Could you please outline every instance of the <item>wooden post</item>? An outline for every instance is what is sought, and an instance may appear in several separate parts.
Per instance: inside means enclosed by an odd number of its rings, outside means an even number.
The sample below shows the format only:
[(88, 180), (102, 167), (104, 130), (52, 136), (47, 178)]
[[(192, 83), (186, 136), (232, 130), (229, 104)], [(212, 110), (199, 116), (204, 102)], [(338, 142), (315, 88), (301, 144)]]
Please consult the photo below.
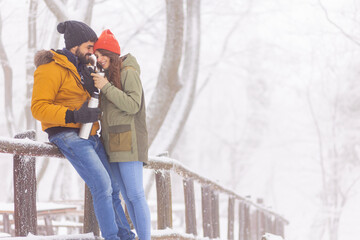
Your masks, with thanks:
[(283, 221), (279, 221), (279, 234), (277, 234), (284, 238), (284, 222)]
[[(265, 214), (262, 210), (258, 209), (257, 212), (258, 216), (257, 214), (257, 239), (260, 239), (265, 233)], [(264, 203), (263, 199), (262, 198), (258, 198), (257, 200), (257, 204), (263, 205)]]
[(253, 215), (255, 219), (254, 218), (255, 225), (253, 229), (254, 229), (253, 233), (254, 235), (254, 239), (259, 239), (261, 238), (260, 231), (260, 211), (257, 207), (254, 214), (255, 215)]
[(45, 230), (47, 235), (54, 235), (53, 227), (52, 222), (51, 216), (49, 215), (45, 215), (44, 218), (45, 226)]
[[(36, 174), (35, 157), (24, 156), (15, 154), (13, 157), (13, 167), (14, 189), (14, 204), (15, 234), (17, 236), (27, 236), (28, 233), (37, 234), (37, 221), (36, 198)], [(28, 131), (16, 135), (15, 138), (20, 139), (28, 138), (34, 141), (36, 135), (35, 131)]]
[(277, 230), (277, 218), (274, 216), (273, 220), (272, 218), (271, 227), (271, 233), (275, 234), (276, 236)]
[(158, 229), (161, 229), (172, 228), (172, 204), (171, 185), (170, 172), (166, 170), (162, 170), (162, 171), (159, 170), (155, 172), (156, 187), (157, 193), (157, 207)]
[(245, 240), (245, 209), (245, 203), (241, 202), (239, 204), (239, 210), (238, 208), (239, 214), (239, 240)]
[(84, 221), (83, 232), (85, 233), (94, 232), (92, 233), (96, 236), (99, 236), (99, 228), (97, 220), (95, 215), (94, 210), (91, 192), (90, 191), (87, 185), (85, 183), (85, 189), (84, 208)]
[(266, 214), (265, 230), (265, 232), (272, 233), (272, 215), (270, 214)]
[(212, 231), (213, 229), (212, 237), (215, 238), (219, 238), (220, 236), (220, 224), (219, 219), (220, 221), (219, 210), (219, 194), (213, 191), (211, 191), (211, 200), (212, 222)]
[(192, 179), (183, 179), (184, 194), (185, 210), (186, 229), (186, 233), (191, 234), (192, 234), (197, 237), (196, 211), (195, 204), (194, 183)]
[(9, 214), (5, 213), (3, 215), (3, 220), (4, 232), (7, 233), (11, 234), (11, 226), (9, 218)]
[(212, 232), (213, 234), (212, 227), (212, 220), (211, 201), (211, 190), (209, 186), (205, 186), (205, 185), (201, 187), (202, 201), (202, 211), (203, 229), (203, 233), (204, 237), (207, 237), (212, 238)]
[(252, 225), (251, 226), (251, 221), (250, 206), (248, 204), (244, 204), (244, 214), (245, 218), (244, 233), (244, 240), (251, 240), (251, 235), (252, 237), (251, 231), (252, 233), (251, 229)]
[(234, 240), (234, 214), (235, 216), (234, 209), (234, 197), (232, 197), (230, 196), (228, 200), (228, 239), (230, 240)]

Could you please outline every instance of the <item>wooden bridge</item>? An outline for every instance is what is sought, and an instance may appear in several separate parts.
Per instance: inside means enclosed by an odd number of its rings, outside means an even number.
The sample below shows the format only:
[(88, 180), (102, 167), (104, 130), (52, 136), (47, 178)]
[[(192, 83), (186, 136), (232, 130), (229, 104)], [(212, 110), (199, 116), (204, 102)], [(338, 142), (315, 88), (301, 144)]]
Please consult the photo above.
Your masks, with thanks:
[[(154, 171), (156, 183), (157, 203), (157, 229), (152, 234), (152, 239), (201, 239), (205, 238), (216, 239), (260, 240), (265, 233), (270, 233), (284, 237), (284, 226), (289, 223), (284, 217), (264, 207), (260, 201), (254, 202), (190, 170), (178, 161), (165, 157), (150, 157), (149, 164), (145, 167)], [(36, 200), (36, 176), (35, 169), (36, 157), (46, 157), (65, 158), (53, 144), (35, 141), (35, 131), (28, 131), (17, 135), (13, 138), (0, 138), (0, 153), (13, 154), (14, 192), (14, 214), (15, 236), (25, 236), (29, 233), (37, 235), (38, 225), (38, 214)], [(184, 193), (184, 205), (185, 225), (183, 231), (173, 230), (173, 219), (171, 181), (171, 173), (175, 173), (182, 178)], [(83, 233), (93, 232), (95, 236), (99, 236), (99, 230), (93, 210), (91, 195), (86, 186), (85, 192), (83, 220)], [(220, 236), (220, 223), (219, 200), (220, 195), (227, 198), (227, 236)], [(196, 219), (196, 199), (194, 184), (201, 186), (201, 204), (202, 220)], [(3, 214), (3, 229), (9, 228), (10, 222), (7, 214)], [(45, 219), (45, 225), (50, 227), (48, 234), (52, 233), (51, 221)], [(235, 225), (238, 230), (235, 234)]]

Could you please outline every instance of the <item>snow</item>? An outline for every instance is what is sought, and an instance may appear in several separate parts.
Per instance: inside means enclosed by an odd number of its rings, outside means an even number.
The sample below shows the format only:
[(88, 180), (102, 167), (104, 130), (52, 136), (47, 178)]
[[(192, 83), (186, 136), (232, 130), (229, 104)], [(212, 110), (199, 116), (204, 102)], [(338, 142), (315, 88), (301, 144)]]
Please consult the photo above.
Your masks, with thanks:
[(84, 234), (80, 234), (64, 235), (59, 235), (45, 236), (41, 236), (30, 234), (29, 234), (25, 237), (5, 237), (0, 239), (3, 240), (45, 240), (49, 239), (54, 240), (87, 240), (96, 239), (93, 233), (88, 233)]
[(199, 237), (201, 236), (195, 236), (192, 234), (188, 234), (175, 230), (168, 228), (167, 228), (163, 230), (152, 230), (151, 234), (153, 235), (151, 236), (158, 237), (170, 236), (173, 237), (182, 237), (190, 239), (194, 239), (205, 240), (210, 238)]
[[(51, 202), (38, 202), (37, 201), (36, 206), (38, 212), (42, 212), (50, 210), (73, 209), (76, 209), (80, 206), (76, 205), (68, 204), (62, 204)], [(14, 205), (13, 203), (5, 202), (0, 202), (0, 211), (13, 212), (14, 210)]]
[(266, 233), (263, 235), (263, 239), (261, 240), (285, 240), (280, 236), (278, 236), (270, 233)]

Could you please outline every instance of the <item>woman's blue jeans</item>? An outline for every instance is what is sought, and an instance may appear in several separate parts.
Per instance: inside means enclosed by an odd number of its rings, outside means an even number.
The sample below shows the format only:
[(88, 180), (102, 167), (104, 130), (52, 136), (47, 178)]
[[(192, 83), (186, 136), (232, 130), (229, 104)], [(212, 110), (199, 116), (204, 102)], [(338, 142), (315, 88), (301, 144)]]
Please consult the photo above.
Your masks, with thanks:
[(105, 150), (98, 136), (90, 136), (88, 140), (85, 140), (79, 137), (75, 131), (65, 131), (54, 135), (49, 138), (50, 142), (54, 143), (60, 150), (63, 154), (70, 162), (88, 186), (92, 195), (95, 214), (97, 218), (102, 235), (107, 240), (119, 239), (124, 240), (134, 239), (134, 233), (132, 233), (123, 210), (118, 208), (114, 209), (115, 205), (112, 200), (112, 191), (111, 180), (109, 174), (110, 167)]
[(120, 206), (119, 192), (121, 191), (123, 197), (129, 213), (131, 219), (133, 223), (138, 236), (140, 240), (151, 240), (151, 230), (150, 213), (148, 205), (145, 197), (143, 185), (143, 163), (138, 161), (134, 162), (114, 162), (110, 163), (112, 173), (113, 191), (113, 201), (115, 205)]

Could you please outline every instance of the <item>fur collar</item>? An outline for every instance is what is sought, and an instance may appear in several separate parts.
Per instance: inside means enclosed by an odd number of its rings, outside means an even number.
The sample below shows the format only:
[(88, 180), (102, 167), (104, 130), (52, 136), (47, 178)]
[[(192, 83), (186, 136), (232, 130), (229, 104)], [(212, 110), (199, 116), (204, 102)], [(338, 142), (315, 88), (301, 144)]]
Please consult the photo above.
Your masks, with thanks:
[(45, 50), (39, 50), (35, 55), (34, 59), (34, 63), (36, 67), (36, 68), (40, 66), (41, 65), (49, 63), (52, 61), (53, 61), (53, 57), (54, 55), (51, 51)]

